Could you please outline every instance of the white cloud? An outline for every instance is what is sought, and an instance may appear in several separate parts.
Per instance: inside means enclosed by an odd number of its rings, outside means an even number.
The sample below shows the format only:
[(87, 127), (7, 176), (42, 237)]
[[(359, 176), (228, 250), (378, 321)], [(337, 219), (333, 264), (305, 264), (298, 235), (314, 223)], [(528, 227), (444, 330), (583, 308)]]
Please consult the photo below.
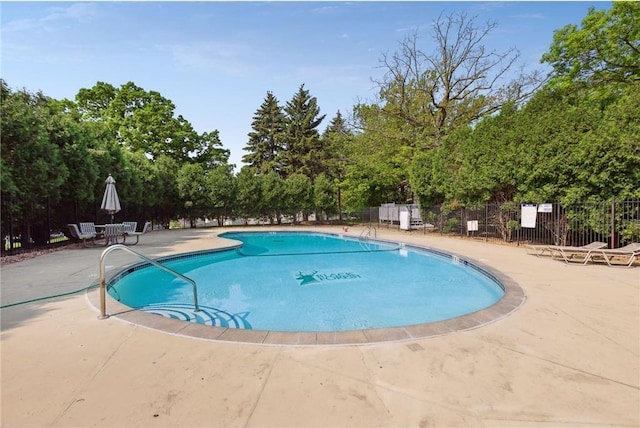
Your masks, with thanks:
[(340, 8), (337, 6), (322, 6), (324, 7), (315, 8), (311, 10), (312, 13), (319, 14), (323, 14), (332, 13), (338, 10)]
[(76, 64), (83, 61), (83, 55), (76, 47), (76, 43), (65, 40), (65, 35), (77, 24), (85, 24), (93, 20), (97, 14), (97, 10), (94, 4), (77, 3), (66, 6), (57, 6), (47, 7), (42, 16), (33, 18), (17, 19), (3, 23), (1, 31), (3, 40), (2, 53), (2, 61), (12, 61), (35, 64), (55, 63), (60, 64)]
[(364, 86), (368, 87), (369, 85), (372, 68), (368, 66), (359, 66), (353, 65), (351, 66), (303, 66), (297, 68), (294, 79), (300, 82), (313, 82), (324, 85), (348, 85), (361, 87)]
[[(55, 6), (48, 9), (49, 13), (45, 16), (40, 18), (31, 18), (11, 21), (2, 25), (2, 33), (10, 33), (32, 31), (53, 31), (58, 29), (61, 21), (76, 21), (82, 23), (90, 22), (97, 15), (97, 10), (95, 4), (83, 3), (76, 3), (66, 7)], [(50, 25), (56, 22), (56, 26)]]
[(48, 9), (48, 14), (40, 18), (35, 18), (19, 19), (3, 23), (2, 28), (2, 34), (22, 33), (29, 32), (31, 36), (34, 33), (48, 33), (66, 28), (60, 24), (66, 21), (67, 23), (79, 22), (83, 24), (92, 21), (97, 14), (95, 5), (88, 3), (75, 3), (67, 7), (55, 6)]
[(2, 47), (2, 57), (3, 61), (11, 61), (20, 60), (26, 58), (30, 58), (37, 57), (37, 52), (32, 46), (27, 44), (9, 43), (5, 41)]
[(245, 60), (245, 58), (256, 59), (251, 57), (251, 49), (245, 45), (233, 43), (215, 42), (195, 42), (193, 43), (186, 43), (157, 46), (160, 50), (170, 52), (176, 62), (186, 67), (202, 71), (217, 71), (232, 76), (238, 76), (246, 74), (254, 68), (250, 65), (250, 60)]
[(508, 18), (511, 19), (525, 19), (529, 20), (536, 19), (534, 20), (544, 19), (548, 19), (546, 18), (548, 17), (543, 14), (539, 13), (530, 13), (532, 14), (527, 14), (513, 15)]
[(97, 12), (96, 5), (91, 3), (75, 3), (67, 7), (51, 7), (49, 15), (42, 19), (44, 21), (55, 21), (69, 19), (81, 22), (88, 22), (96, 16)]
[(2, 33), (8, 33), (28, 31), (34, 29), (38, 29), (41, 25), (41, 20), (37, 19), (24, 19), (18, 20), (11, 21), (7, 23), (2, 26)]
[(395, 30), (396, 33), (407, 33), (420, 32), (424, 30), (425, 28), (429, 28), (432, 24), (430, 22), (429, 24), (415, 25), (397, 28)]

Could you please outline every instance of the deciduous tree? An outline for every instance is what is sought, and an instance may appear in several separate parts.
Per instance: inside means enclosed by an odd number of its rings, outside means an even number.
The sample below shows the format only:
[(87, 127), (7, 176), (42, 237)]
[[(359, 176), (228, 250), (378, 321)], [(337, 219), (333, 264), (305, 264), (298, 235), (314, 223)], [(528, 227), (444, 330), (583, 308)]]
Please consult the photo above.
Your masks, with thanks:
[(580, 25), (568, 25), (555, 32), (553, 42), (548, 52), (542, 56), (542, 62), (549, 63), (553, 68), (551, 86), (565, 88), (576, 83), (595, 85), (614, 82), (626, 84), (640, 84), (640, 3), (616, 1), (609, 10), (596, 10), (592, 6)]
[[(31, 93), (26, 90), (12, 92), (2, 79), (1, 84), (0, 115), (0, 127), (2, 131), (2, 187), (1, 191), (3, 212), (20, 221), (23, 245), (27, 246), (30, 242), (32, 225), (42, 225), (42, 215), (45, 210), (47, 201), (55, 201), (61, 196), (61, 187), (69, 173), (61, 155), (60, 147), (52, 142), (49, 128), (51, 113), (49, 105), (50, 99), (41, 93)], [(12, 224), (4, 224), (10, 228), (5, 230), (11, 230)], [(48, 239), (48, 234), (44, 234), (44, 240)]]
[(336, 195), (336, 190), (333, 181), (328, 178), (323, 172), (316, 179), (313, 186), (313, 200), (318, 216), (323, 213), (327, 216), (334, 215), (337, 211), (338, 205)]
[(291, 175), (284, 180), (283, 195), (283, 211), (292, 217), (295, 224), (298, 212), (302, 212), (305, 220), (308, 218), (309, 211), (313, 208), (313, 186), (310, 178), (300, 173), (296, 173)]
[(202, 165), (187, 163), (181, 166), (178, 172), (176, 179), (178, 194), (183, 204), (184, 215), (190, 220), (191, 227), (196, 227), (196, 219), (205, 217), (211, 205), (210, 200), (210, 194), (206, 174)]
[(261, 176), (256, 173), (252, 167), (248, 166), (243, 166), (236, 177), (236, 190), (235, 201), (236, 211), (244, 220), (247, 225), (249, 217), (259, 217), (261, 213), (263, 201), (262, 193)]
[(454, 13), (447, 16), (440, 16), (432, 25), (433, 50), (429, 51), (422, 47), (416, 31), (401, 41), (399, 51), (382, 57), (381, 66), (386, 72), (383, 78), (376, 82), (380, 88), (381, 114), (390, 119), (399, 119), (401, 124), (409, 125), (403, 130), (405, 142), (422, 150), (437, 147), (445, 136), (458, 127), (466, 126), (498, 110), (508, 102), (521, 102), (529, 98), (541, 84), (539, 72), (526, 73), (517, 69), (520, 53), (514, 48), (501, 52), (494, 49), (487, 49), (484, 44), (485, 40), (498, 25), (490, 22), (483, 26), (478, 26), (475, 18), (463, 13)]
[(233, 173), (233, 165), (220, 165), (209, 172), (207, 176), (210, 205), (209, 210), (217, 220), (218, 226), (224, 226), (224, 219), (232, 214), (235, 204), (236, 182), (236, 178)]

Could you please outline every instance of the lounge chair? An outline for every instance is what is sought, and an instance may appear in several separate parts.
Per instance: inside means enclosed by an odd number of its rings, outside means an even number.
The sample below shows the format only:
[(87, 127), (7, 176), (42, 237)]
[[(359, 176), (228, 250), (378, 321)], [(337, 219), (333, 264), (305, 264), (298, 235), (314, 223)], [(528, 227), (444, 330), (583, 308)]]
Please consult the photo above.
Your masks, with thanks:
[(640, 259), (640, 243), (631, 243), (625, 246), (615, 249), (600, 249), (594, 250), (591, 259), (595, 262), (602, 261), (606, 262), (608, 266), (621, 265), (626, 265), (627, 267), (631, 267), (634, 261), (638, 258)]
[(83, 233), (78, 227), (78, 225), (74, 224), (68, 224), (69, 231), (72, 237), (79, 240), (82, 240), (85, 247), (90, 247), (87, 243), (88, 240), (91, 240), (91, 245), (95, 245), (95, 239), (97, 235), (96, 233), (92, 233), (88, 232)]
[(135, 236), (137, 240), (133, 243), (127, 245), (136, 245), (139, 241), (139, 236), (143, 235), (143, 234), (147, 233), (147, 231), (151, 230), (151, 227), (152, 223), (148, 221), (147, 221), (144, 226), (142, 231), (141, 232), (133, 231), (127, 231), (125, 232), (127, 236)]
[(524, 246), (528, 254), (532, 255), (541, 256), (547, 255), (551, 256), (552, 255), (551, 246), (547, 244), (527, 244)]
[(559, 255), (567, 263), (574, 261), (580, 262), (585, 265), (591, 258), (595, 250), (606, 248), (608, 244), (603, 242), (595, 241), (591, 243), (583, 246), (555, 246), (553, 245), (549, 246), (549, 250), (553, 258)]

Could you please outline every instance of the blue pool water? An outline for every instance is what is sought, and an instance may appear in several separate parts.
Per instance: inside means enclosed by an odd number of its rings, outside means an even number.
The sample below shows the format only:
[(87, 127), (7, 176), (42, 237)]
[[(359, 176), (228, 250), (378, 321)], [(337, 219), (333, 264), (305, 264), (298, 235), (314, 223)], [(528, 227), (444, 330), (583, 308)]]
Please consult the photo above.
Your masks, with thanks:
[(154, 267), (143, 267), (124, 274), (108, 288), (110, 295), (128, 306), (150, 312), (205, 324), (227, 327), (282, 331), (337, 331), (402, 326), (443, 320), (474, 312), (492, 305), (504, 295), (503, 288), (493, 279), (453, 258), (393, 243), (349, 239), (327, 234), (290, 232), (246, 233), (225, 233), (222, 237), (240, 241), (244, 244), (235, 249), (188, 256), (164, 262), (169, 267), (196, 281), (201, 312), (193, 312), (193, 293), (191, 285)]

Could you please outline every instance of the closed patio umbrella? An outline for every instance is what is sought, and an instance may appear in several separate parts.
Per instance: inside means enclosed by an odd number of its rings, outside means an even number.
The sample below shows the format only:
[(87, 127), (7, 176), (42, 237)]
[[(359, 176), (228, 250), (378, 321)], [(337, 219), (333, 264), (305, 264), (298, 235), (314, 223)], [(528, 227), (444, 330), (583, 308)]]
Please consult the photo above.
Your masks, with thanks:
[(116, 181), (110, 174), (106, 180), (106, 186), (101, 206), (102, 210), (111, 215), (111, 223), (113, 223), (114, 214), (120, 211), (121, 207), (115, 185)]

